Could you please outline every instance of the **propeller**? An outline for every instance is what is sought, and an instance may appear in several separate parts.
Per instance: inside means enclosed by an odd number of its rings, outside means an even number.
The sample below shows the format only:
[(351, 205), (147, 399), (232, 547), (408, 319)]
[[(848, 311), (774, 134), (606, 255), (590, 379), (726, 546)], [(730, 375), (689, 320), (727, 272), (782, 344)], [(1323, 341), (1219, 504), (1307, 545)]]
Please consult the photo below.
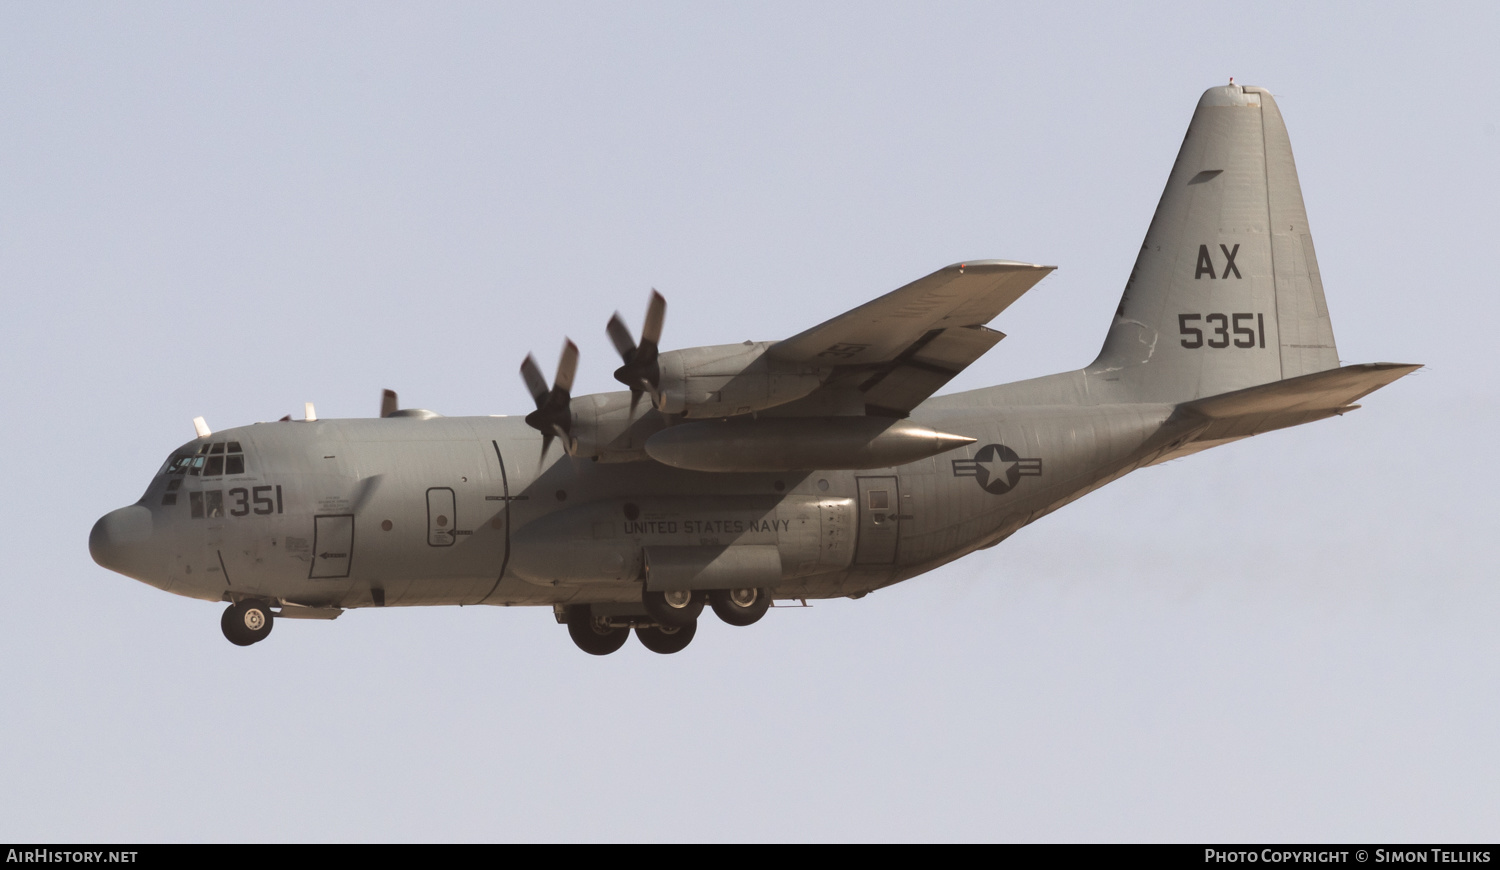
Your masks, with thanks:
[(659, 404), (660, 367), (658, 363), (659, 351), (658, 343), (661, 336), (666, 306), (664, 297), (653, 288), (647, 310), (640, 345), (636, 344), (621, 315), (617, 311), (607, 325), (607, 333), (625, 363), (614, 372), (614, 378), (631, 389), (631, 407), (633, 411), (642, 392), (650, 393), (654, 403)]
[(570, 340), (565, 340), (554, 383), (550, 389), (533, 356), (529, 354), (521, 365), (522, 377), (537, 406), (537, 410), (526, 416), (525, 422), (543, 434), (541, 459), (544, 459), (554, 437), (562, 438), (566, 451), (572, 453), (574, 445), (571, 436), (572, 416), (570, 406), (572, 388), (579, 356), (578, 347)]

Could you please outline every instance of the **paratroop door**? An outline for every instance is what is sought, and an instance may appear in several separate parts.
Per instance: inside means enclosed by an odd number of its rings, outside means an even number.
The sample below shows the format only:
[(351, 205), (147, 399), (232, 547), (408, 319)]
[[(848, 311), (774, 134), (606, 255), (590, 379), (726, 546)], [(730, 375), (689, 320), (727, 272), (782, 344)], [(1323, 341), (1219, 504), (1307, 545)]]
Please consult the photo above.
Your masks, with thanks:
[(871, 565), (892, 564), (895, 559), (899, 537), (900, 502), (898, 480), (895, 476), (857, 477), (859, 504), (859, 531), (854, 563), (858, 565)]
[(457, 511), (454, 489), (446, 487), (434, 487), (427, 490), (428, 524), (428, 542), (430, 546), (441, 547), (451, 546), (455, 543), (454, 532), (457, 521)]

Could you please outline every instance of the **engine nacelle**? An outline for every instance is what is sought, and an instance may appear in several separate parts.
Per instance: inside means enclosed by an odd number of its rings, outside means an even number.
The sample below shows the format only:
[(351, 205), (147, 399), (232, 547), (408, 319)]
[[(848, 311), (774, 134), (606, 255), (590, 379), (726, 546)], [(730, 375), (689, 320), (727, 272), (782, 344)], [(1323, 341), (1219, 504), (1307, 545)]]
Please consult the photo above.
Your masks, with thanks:
[(775, 342), (746, 342), (742, 344), (700, 347), (667, 352), (660, 355), (659, 411), (694, 418), (730, 417), (750, 413), (785, 404), (807, 396), (821, 385), (829, 370), (767, 357), (764, 352)]
[(577, 397), (571, 401), (573, 443), (569, 447), (573, 456), (607, 462), (641, 461), (648, 458), (644, 446), (649, 437), (667, 425), (667, 420), (643, 396), (632, 408), (630, 393), (614, 392)]

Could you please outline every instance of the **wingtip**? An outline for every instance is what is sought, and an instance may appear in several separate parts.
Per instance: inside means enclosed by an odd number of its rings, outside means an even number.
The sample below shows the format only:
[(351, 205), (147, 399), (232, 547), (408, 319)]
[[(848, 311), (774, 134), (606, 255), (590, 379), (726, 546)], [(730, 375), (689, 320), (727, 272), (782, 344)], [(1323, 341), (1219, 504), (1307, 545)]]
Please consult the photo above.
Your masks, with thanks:
[(1055, 270), (1055, 266), (1000, 259), (977, 259), (952, 264), (946, 269), (963, 272), (978, 271), (988, 271)]

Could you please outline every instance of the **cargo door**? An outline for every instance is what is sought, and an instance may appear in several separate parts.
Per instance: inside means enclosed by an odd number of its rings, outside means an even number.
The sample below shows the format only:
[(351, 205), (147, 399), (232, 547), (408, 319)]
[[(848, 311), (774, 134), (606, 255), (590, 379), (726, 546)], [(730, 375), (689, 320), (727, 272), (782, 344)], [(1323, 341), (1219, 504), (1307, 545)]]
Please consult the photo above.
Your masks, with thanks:
[(899, 538), (900, 502), (897, 476), (880, 476), (876, 477), (857, 477), (859, 505), (859, 530), (854, 563), (858, 565), (879, 565), (892, 564), (895, 560)]

